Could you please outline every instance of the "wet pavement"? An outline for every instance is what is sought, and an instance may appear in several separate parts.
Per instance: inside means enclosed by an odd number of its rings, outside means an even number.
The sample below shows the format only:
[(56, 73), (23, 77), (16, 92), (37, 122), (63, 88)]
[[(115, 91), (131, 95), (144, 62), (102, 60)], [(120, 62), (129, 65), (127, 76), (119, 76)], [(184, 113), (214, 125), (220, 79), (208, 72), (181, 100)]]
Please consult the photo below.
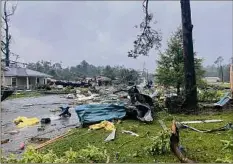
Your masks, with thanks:
[[(6, 100), (1, 103), (1, 140), (10, 139), (9, 142), (1, 145), (1, 149), (3, 150), (3, 154), (13, 153), (20, 154), (19, 148), (21, 143), (25, 143), (27, 145), (32, 137), (48, 138), (52, 138), (67, 132), (67, 130), (78, 125), (79, 125), (77, 116), (72, 105), (73, 101), (75, 101), (71, 99), (67, 99), (63, 96), (57, 95), (51, 95), (47, 96), (32, 98), (21, 98), (9, 100)], [(45, 126), (45, 130), (38, 131), (38, 127), (42, 126), (40, 123), (36, 125), (23, 128), (17, 128), (13, 121), (13, 120), (19, 116), (32, 117), (36, 117), (40, 120), (42, 118), (51, 118), (51, 122)], [(71, 107), (69, 111), (72, 114), (70, 118), (61, 118), (57, 115), (61, 112), (51, 112), (51, 110), (58, 109), (62, 104), (67, 104)], [(10, 134), (11, 131), (13, 131), (13, 134)]]

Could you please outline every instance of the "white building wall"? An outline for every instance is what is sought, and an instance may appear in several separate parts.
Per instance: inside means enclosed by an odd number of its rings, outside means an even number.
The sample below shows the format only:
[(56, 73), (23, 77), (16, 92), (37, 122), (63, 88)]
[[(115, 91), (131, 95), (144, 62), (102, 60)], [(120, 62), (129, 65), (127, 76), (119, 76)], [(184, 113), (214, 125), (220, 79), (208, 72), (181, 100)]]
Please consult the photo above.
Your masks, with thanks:
[(3, 84), (7, 86), (11, 86), (11, 77), (4, 77), (4, 81)]

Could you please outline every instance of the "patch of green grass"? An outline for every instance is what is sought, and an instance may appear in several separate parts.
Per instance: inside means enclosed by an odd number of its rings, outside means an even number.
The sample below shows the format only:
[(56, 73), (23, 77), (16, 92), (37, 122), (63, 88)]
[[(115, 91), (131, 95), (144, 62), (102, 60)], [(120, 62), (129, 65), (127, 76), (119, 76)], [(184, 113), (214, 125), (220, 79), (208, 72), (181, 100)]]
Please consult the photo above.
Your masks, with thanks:
[[(72, 132), (77, 131), (74, 134), (60, 140), (44, 148), (42, 151), (47, 151), (52, 149), (57, 155), (62, 156), (64, 152), (72, 148), (72, 150), (77, 151), (81, 149), (86, 147), (88, 143), (102, 149), (106, 149), (108, 154), (110, 155), (110, 162), (133, 162), (138, 163), (161, 162), (179, 162), (177, 158), (171, 153), (163, 155), (155, 155), (153, 156), (145, 152), (145, 148), (153, 143), (151, 139), (150, 141), (150, 137), (155, 136), (162, 130), (157, 120), (162, 118), (169, 129), (172, 123), (171, 121), (173, 117), (178, 121), (214, 119), (223, 119), (224, 121), (220, 123), (192, 124), (190, 126), (200, 129), (210, 129), (217, 128), (223, 126), (229, 122), (233, 122), (233, 112), (228, 112), (226, 113), (218, 113), (206, 115), (171, 115), (167, 117), (162, 116), (165, 114), (160, 115), (152, 124), (145, 124), (138, 121), (130, 120), (125, 120), (120, 124), (116, 124), (117, 131), (116, 134), (116, 139), (107, 143), (104, 142), (104, 139), (108, 136), (110, 132), (102, 129), (88, 132), (88, 128), (77, 129), (73, 129)], [(218, 158), (224, 158), (225, 154), (224, 149), (222, 151), (223, 145), (219, 140), (230, 140), (230, 138), (233, 134), (233, 131), (219, 132), (207, 134), (208, 133), (201, 133), (193, 131), (187, 129), (180, 131), (180, 144), (186, 149), (187, 153), (187, 157), (193, 160), (200, 162), (214, 162)], [(132, 136), (128, 134), (122, 134), (121, 131), (124, 130), (129, 130), (133, 131), (139, 135), (139, 137)]]
[(22, 92), (16, 92), (9, 97), (7, 98), (9, 99), (22, 98), (31, 97), (35, 97), (42, 96), (42, 94), (38, 92), (34, 91), (27, 91), (29, 92), (24, 91)]
[[(223, 144), (219, 141), (222, 140), (230, 140), (233, 135), (233, 131), (232, 130), (212, 133), (201, 133), (192, 131), (187, 129), (188, 130), (182, 130), (180, 134), (180, 140), (181, 138), (180, 144), (182, 144), (187, 150), (187, 156), (192, 159), (201, 162), (214, 162), (218, 158), (224, 158), (226, 152), (222, 150), (223, 146)], [(223, 121), (224, 122), (214, 123), (208, 123), (194, 124), (190, 124), (188, 125), (201, 130), (215, 129), (224, 126), (228, 123), (231, 122), (233, 123), (233, 112), (231, 111), (232, 112), (218, 113), (213, 113), (208, 115), (188, 116), (188, 117), (184, 115), (176, 115), (176, 119), (179, 121), (197, 120), (218, 119), (222, 119)]]

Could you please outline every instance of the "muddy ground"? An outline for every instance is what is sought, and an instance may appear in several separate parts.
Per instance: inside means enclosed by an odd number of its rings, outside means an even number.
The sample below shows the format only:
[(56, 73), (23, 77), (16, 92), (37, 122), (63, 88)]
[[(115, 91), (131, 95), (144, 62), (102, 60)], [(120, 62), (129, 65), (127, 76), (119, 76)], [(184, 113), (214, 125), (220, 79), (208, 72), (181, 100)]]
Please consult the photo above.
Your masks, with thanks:
[[(61, 112), (51, 112), (51, 110), (58, 109), (58, 107), (64, 104), (68, 104), (72, 107), (73, 100), (67, 99), (63, 96), (59, 95), (51, 95), (47, 96), (43, 96), (34, 98), (21, 98), (3, 101), (1, 105), (1, 140), (9, 139), (9, 142), (1, 145), (1, 149), (3, 150), (3, 154), (6, 155), (10, 153), (19, 154), (23, 152), (19, 148), (21, 143), (25, 143), (26, 145), (31, 144), (39, 144), (37, 140), (31, 141), (31, 137), (47, 138), (51, 138), (55, 137), (64, 133), (71, 128), (79, 125), (77, 116), (73, 108), (69, 109), (72, 115), (70, 118), (64, 118), (60, 119), (57, 115)], [(42, 118), (46, 118), (51, 117), (51, 123), (45, 126), (45, 130), (38, 131), (38, 127), (42, 126), (40, 123), (36, 125), (28, 127), (22, 128), (17, 128), (13, 121), (13, 120), (19, 116), (32, 117), (36, 117), (40, 120)], [(13, 134), (9, 134), (13, 132), (11, 131), (15, 132)], [(18, 133), (15, 131), (19, 131)]]

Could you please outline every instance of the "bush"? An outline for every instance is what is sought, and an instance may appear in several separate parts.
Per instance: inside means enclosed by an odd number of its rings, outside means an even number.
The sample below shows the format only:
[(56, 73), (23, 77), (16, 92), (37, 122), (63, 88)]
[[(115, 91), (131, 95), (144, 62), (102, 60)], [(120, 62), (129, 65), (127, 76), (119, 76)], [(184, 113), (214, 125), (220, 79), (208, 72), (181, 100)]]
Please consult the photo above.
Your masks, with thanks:
[(75, 88), (71, 86), (68, 86), (64, 88), (64, 91), (69, 92), (73, 89)]
[(106, 162), (108, 158), (106, 150), (101, 151), (100, 149), (94, 146), (88, 144), (87, 148), (79, 150), (77, 152), (72, 150), (72, 148), (64, 153), (64, 156), (59, 157), (51, 150), (45, 153), (39, 152), (34, 149), (35, 148), (30, 147), (26, 150), (22, 156), (19, 160), (16, 156), (12, 155), (6, 158), (7, 157), (1, 157), (1, 162), (4, 163), (88, 163), (92, 162), (98, 163), (102, 163)]
[(222, 91), (212, 90), (201, 90), (198, 94), (198, 100), (201, 102), (214, 102), (219, 101), (219, 100), (223, 95), (224, 93)]
[(223, 158), (218, 158), (217, 157), (216, 162), (221, 163), (233, 163), (233, 155), (232, 157), (233, 149), (233, 139), (231, 136), (231, 140), (221, 140), (222, 144), (223, 142), (224, 148), (223, 146), (222, 151), (225, 151), (225, 157)]
[(45, 85), (39, 85), (37, 88), (37, 89), (42, 90), (51, 90), (51, 87), (47, 84), (43, 84)]
[(159, 133), (158, 136), (151, 138), (153, 142), (151, 145), (145, 148), (146, 152), (151, 155), (160, 155), (165, 154), (170, 152), (170, 134), (169, 132), (165, 132), (163, 131)]

